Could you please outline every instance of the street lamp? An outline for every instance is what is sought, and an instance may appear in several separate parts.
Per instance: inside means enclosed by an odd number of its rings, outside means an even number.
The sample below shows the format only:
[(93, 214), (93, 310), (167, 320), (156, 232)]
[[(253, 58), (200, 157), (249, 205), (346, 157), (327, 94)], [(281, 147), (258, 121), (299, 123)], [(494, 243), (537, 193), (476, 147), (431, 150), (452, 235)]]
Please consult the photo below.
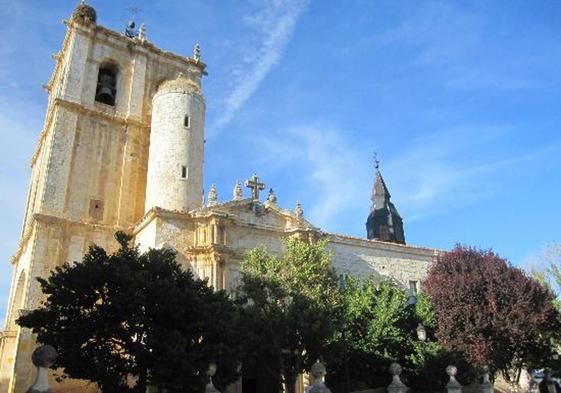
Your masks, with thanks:
[(427, 338), (427, 333), (425, 327), (420, 323), (419, 323), (416, 329), (418, 339), (423, 342), (425, 342)]
[[(345, 374), (346, 384), (346, 388), (347, 392), (350, 392), (350, 382), (349, 369), (348, 348), (347, 343), (345, 339), (346, 331), (347, 327), (346, 324), (343, 324), (342, 329), (342, 339), (345, 345), (344, 350)], [(340, 274), (338, 282), (338, 289), (341, 294), (345, 293), (347, 288), (346, 287), (346, 274)]]

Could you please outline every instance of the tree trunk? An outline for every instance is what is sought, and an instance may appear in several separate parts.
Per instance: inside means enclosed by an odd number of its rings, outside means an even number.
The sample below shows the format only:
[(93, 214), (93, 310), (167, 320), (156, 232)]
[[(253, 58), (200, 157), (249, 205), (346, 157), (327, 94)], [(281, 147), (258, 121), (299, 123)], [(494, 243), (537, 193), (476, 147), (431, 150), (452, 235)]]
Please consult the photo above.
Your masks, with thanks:
[(285, 373), (284, 376), (284, 389), (286, 393), (296, 393), (296, 383), (297, 377), (295, 374), (289, 373)]

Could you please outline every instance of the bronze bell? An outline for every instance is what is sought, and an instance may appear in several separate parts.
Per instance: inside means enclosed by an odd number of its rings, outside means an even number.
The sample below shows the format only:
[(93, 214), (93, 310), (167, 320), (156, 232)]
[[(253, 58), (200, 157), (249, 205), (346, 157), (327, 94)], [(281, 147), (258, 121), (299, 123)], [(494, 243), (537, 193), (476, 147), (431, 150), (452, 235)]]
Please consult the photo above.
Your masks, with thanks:
[(99, 102), (110, 105), (115, 105), (116, 81), (115, 75), (110, 71), (102, 69), (99, 75), (96, 93), (95, 99)]
[(115, 101), (115, 96), (113, 90), (110, 86), (104, 85), (106, 86), (100, 86), (96, 95), (96, 101), (97, 101), (110, 105), (114, 105)]

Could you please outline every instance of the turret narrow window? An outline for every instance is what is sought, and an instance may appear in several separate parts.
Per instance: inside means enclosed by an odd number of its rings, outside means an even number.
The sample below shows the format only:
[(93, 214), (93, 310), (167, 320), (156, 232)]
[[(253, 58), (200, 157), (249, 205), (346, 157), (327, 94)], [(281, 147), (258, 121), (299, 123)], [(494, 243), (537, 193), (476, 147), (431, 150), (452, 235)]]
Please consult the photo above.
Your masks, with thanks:
[(95, 99), (98, 102), (103, 103), (107, 105), (114, 106), (116, 101), (117, 87), (116, 89), (117, 76), (117, 72), (115, 67), (108, 65), (100, 67), (98, 77)]
[(187, 168), (186, 166), (182, 166), (181, 169), (181, 177), (182, 179), (186, 179), (187, 177), (188, 171), (187, 173)]
[(185, 115), (184, 120), (184, 127), (186, 128), (190, 128), (191, 124), (191, 119), (189, 115)]

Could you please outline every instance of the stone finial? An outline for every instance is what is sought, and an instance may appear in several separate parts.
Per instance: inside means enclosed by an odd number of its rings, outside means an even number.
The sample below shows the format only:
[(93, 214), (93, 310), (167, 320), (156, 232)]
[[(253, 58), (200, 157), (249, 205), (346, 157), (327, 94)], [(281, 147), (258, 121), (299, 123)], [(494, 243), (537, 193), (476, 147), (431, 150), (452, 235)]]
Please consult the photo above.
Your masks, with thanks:
[(97, 15), (95, 10), (91, 5), (87, 4), (85, 0), (82, 0), (78, 5), (73, 12), (71, 19), (75, 22), (80, 23), (84, 25), (88, 25), (95, 24), (97, 19)]
[(309, 393), (331, 393), (331, 390), (326, 386), (324, 382), (324, 378), (326, 374), (326, 369), (324, 365), (318, 360), (311, 368), (310, 372), (313, 378), (312, 388), (310, 389)]
[(217, 205), (218, 201), (218, 196), (217, 189), (215, 184), (213, 184), (212, 183), (211, 188), (208, 194), (208, 199), (207, 206), (213, 206)]
[(138, 33), (138, 38), (141, 42), (145, 42), (146, 40), (146, 28), (144, 23), (142, 23), (139, 28)]
[(267, 205), (269, 206), (274, 205), (272, 206), (276, 205), (277, 201), (277, 198), (273, 188), (270, 188), (267, 199), (266, 204)]
[(216, 364), (212, 363), (211, 362), (208, 369), (207, 374), (209, 377), (209, 381), (206, 386), (205, 389), (205, 393), (220, 393), (217, 388), (213, 385), (213, 383), (212, 379), (216, 372)]
[(462, 391), (462, 385), (457, 381), (455, 377), (457, 374), (457, 369), (454, 365), (450, 365), (446, 367), (446, 373), (449, 375), (450, 379), (447, 385), (446, 384), (447, 392), (450, 393), (461, 393)]
[(484, 366), (483, 369), (482, 382), (480, 386), (481, 393), (493, 393), (494, 389), (493, 385), (490, 380), (489, 370), (488, 366)]
[(196, 62), (200, 62), (201, 60), (201, 51), (200, 44), (198, 43), (196, 43), (193, 50), (193, 58)]
[(389, 371), (392, 376), (392, 382), (387, 386), (388, 393), (407, 393), (408, 388), (400, 379), (400, 375), (402, 371), (402, 367), (397, 363), (392, 363), (389, 367)]
[(233, 189), (233, 199), (234, 201), (238, 201), (243, 199), (243, 192), (241, 184), (239, 181), (237, 181)]
[(48, 368), (52, 366), (56, 360), (57, 354), (55, 348), (49, 345), (42, 345), (35, 349), (32, 355), (32, 362), (37, 368), (37, 376), (34, 384), (25, 393), (52, 393), (48, 383)]
[(298, 220), (302, 220), (304, 215), (304, 212), (301, 204), (298, 200), (296, 203), (296, 204), (294, 212), (295, 212), (296, 217)]

